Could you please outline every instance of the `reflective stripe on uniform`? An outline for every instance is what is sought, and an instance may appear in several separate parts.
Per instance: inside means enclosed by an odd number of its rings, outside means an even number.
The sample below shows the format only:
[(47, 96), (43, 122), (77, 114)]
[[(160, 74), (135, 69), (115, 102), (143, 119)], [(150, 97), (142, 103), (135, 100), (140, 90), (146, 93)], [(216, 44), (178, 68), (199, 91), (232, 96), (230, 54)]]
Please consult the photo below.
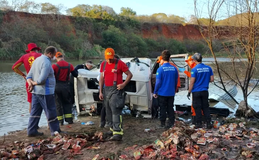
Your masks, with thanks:
[(64, 114), (65, 118), (72, 118), (72, 114), (65, 114), (65, 116)]
[(123, 130), (121, 125), (122, 123), (122, 115), (120, 115), (120, 126), (119, 124), (120, 131), (118, 132), (119, 131), (115, 131), (111, 129), (109, 130), (113, 131), (113, 135), (119, 134), (117, 135), (123, 135)]
[(117, 135), (115, 134), (119, 135), (123, 135), (123, 130), (122, 128), (120, 132), (113, 131), (113, 135)]
[(56, 118), (52, 120), (47, 121), (49, 122), (47, 123), (53, 122), (57, 120), (57, 118)]
[(29, 116), (35, 118), (40, 118), (42, 116)]
[(57, 119), (60, 120), (58, 121), (63, 120), (63, 116), (57, 116)]

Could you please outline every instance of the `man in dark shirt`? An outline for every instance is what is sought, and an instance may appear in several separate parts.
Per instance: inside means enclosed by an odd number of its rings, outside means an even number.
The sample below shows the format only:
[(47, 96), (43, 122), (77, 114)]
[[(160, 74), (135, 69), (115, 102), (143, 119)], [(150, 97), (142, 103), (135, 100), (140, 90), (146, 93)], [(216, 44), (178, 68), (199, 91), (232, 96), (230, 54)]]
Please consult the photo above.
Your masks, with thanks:
[(78, 69), (82, 69), (91, 70), (93, 67), (94, 66), (91, 60), (87, 60), (89, 61), (85, 61), (87, 62), (84, 64), (77, 65), (75, 68), (76, 72)]
[(63, 125), (64, 121), (63, 117), (65, 117), (65, 121), (71, 124), (73, 123), (72, 110), (71, 95), (70, 90), (69, 77), (70, 73), (75, 77), (77, 77), (78, 74), (77, 73), (74, 69), (73, 65), (65, 61), (64, 58), (63, 54), (61, 52), (57, 52), (55, 56), (57, 63), (52, 65), (52, 69), (53, 68), (56, 80), (55, 94), (57, 113), (57, 117), (59, 121), (60, 124)]
[(195, 53), (192, 57), (193, 61), (197, 64), (196, 65), (191, 71), (191, 77), (190, 81), (189, 90), (187, 97), (189, 98), (191, 93), (192, 93), (192, 100), (193, 108), (195, 109), (196, 117), (196, 128), (202, 128), (202, 111), (203, 111), (206, 121), (207, 127), (206, 125), (207, 130), (212, 128), (210, 112), (208, 100), (209, 95), (208, 91), (209, 85), (209, 83), (214, 81), (214, 77), (213, 72), (211, 67), (202, 63), (202, 55), (199, 53)]
[[(75, 67), (74, 70), (78, 75), (78, 69), (82, 69), (91, 70), (94, 66), (93, 62), (91, 60), (87, 60), (85, 64), (80, 64)], [(75, 95), (74, 90), (74, 77), (71, 73), (70, 78), (70, 90), (72, 99), (71, 101), (73, 105), (75, 103), (74, 96)]]

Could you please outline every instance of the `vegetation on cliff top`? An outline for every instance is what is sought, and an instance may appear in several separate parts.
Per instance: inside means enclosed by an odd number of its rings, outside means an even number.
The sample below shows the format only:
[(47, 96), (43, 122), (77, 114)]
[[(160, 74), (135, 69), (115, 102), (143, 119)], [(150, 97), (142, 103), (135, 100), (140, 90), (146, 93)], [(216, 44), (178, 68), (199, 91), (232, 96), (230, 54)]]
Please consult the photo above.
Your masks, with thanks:
[[(0, 59), (16, 59), (22, 55), (28, 43), (34, 42), (43, 49), (49, 45), (54, 45), (69, 58), (84, 59), (90, 57), (101, 57), (103, 52), (106, 47), (111, 47), (115, 49), (116, 53), (123, 57), (131, 56), (146, 57), (155, 57), (160, 54), (162, 50), (167, 49), (176, 54), (190, 52), (196, 52), (207, 53), (209, 49), (203, 40), (189, 40), (179, 41), (175, 39), (165, 38), (164, 35), (160, 35), (155, 38), (143, 38), (142, 31), (143, 30), (142, 24), (147, 22), (152, 23), (156, 22), (161, 23), (178, 23), (182, 24), (187, 23), (184, 18), (174, 15), (167, 15), (163, 13), (156, 13), (150, 16), (137, 16), (135, 11), (130, 8), (122, 8), (120, 13), (117, 15), (111, 7), (98, 5), (79, 5), (73, 8), (66, 10), (67, 15), (62, 15), (62, 6), (56, 6), (49, 3), (44, 3), (38, 4), (32, 1), (27, 1), (17, 4), (9, 4), (7, 0), (1, 0), (0, 9)], [(193, 16), (188, 23), (196, 23), (197, 19)], [(219, 52), (222, 47), (219, 43), (214, 46)], [(207, 19), (201, 18), (202, 22), (206, 23)]]

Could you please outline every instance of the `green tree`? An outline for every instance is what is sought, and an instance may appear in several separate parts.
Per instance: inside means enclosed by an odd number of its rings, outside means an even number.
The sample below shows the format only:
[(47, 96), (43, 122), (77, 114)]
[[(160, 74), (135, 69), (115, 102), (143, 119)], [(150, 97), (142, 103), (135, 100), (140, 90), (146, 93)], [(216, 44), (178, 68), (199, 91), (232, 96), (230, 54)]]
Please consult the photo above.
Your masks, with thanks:
[(74, 16), (78, 16), (82, 17), (86, 15), (86, 11), (87, 12), (91, 10), (91, 6), (90, 5), (86, 5), (82, 4), (81, 5), (77, 5), (76, 7), (69, 9), (67, 11), (68, 14)]
[[(201, 25), (205, 25), (206, 26), (210, 24), (211, 23), (215, 23), (215, 20), (208, 18), (199, 18), (198, 20), (200, 24)], [(214, 22), (211, 22), (212, 21)]]
[(122, 7), (121, 10), (121, 11), (119, 15), (129, 17), (136, 16), (136, 12), (132, 10), (132, 9), (127, 7), (127, 8)]
[(105, 30), (102, 34), (103, 40), (102, 45), (105, 49), (106, 48), (110, 47), (114, 49), (117, 55), (118, 54), (124, 56), (125, 56), (125, 53), (128, 53), (127, 40), (125, 37), (124, 33), (118, 28), (115, 27), (111, 25), (112, 26), (109, 26), (107, 30)]
[(38, 4), (32, 1), (24, 1), (26, 2), (19, 7), (19, 11), (27, 12), (32, 13), (39, 13), (40, 4)]
[(185, 21), (185, 18), (175, 15), (169, 15), (168, 18), (167, 22), (170, 23), (182, 23), (180, 24), (185, 23), (186, 19)]
[(59, 13), (59, 8), (54, 5), (50, 3), (41, 3), (41, 13), (52, 14), (59, 14), (60, 12)]
[(126, 35), (127, 41), (127, 46), (128, 50), (125, 54), (127, 55), (125, 56), (134, 57), (146, 57), (148, 55), (147, 48), (147, 44), (145, 42), (140, 36), (133, 33), (129, 34)]
[(168, 22), (168, 18), (166, 14), (164, 13), (156, 13), (151, 16), (153, 17), (159, 21), (160, 22), (164, 23)]

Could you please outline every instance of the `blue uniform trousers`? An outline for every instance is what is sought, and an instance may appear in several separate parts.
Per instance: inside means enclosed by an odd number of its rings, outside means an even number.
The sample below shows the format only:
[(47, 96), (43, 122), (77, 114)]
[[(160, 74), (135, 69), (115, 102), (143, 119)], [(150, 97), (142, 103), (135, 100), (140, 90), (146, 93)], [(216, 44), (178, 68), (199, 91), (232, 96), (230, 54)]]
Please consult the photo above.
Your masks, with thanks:
[(60, 132), (59, 122), (58, 122), (55, 103), (55, 98), (54, 94), (52, 95), (44, 95), (32, 94), (32, 106), (29, 121), (27, 132), (28, 136), (29, 135), (37, 134), (38, 132), (37, 130), (39, 121), (42, 113), (42, 111), (43, 109), (45, 113), (47, 118), (51, 133), (51, 135), (54, 135), (55, 130), (56, 131)]

